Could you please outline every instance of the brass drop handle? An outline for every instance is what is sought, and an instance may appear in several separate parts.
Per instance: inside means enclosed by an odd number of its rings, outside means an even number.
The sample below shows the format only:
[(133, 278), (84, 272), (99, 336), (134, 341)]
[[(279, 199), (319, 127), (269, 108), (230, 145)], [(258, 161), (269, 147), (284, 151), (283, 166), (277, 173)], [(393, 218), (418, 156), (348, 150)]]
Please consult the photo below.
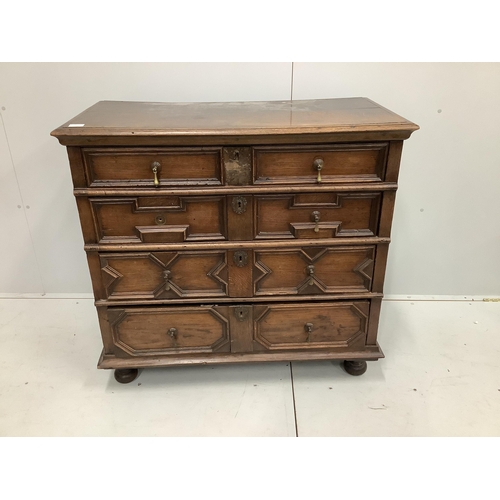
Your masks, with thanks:
[(311, 323), (306, 323), (304, 326), (305, 329), (307, 333), (307, 342), (310, 342), (310, 337), (312, 332), (313, 326), (313, 324)]
[(313, 211), (312, 214), (313, 221), (315, 222), (314, 232), (318, 233), (319, 231), (320, 212), (318, 211)]
[(165, 270), (163, 274), (164, 275), (165, 285), (165, 290), (167, 290), (167, 291), (171, 289), (170, 283), (171, 271), (167, 270)]
[(307, 271), (310, 278), (308, 285), (311, 286), (314, 284), (314, 271), (315, 273), (314, 265), (308, 265), (307, 267)]
[(324, 163), (323, 159), (319, 158), (313, 161), (313, 167), (317, 170), (318, 174), (317, 178), (317, 182), (320, 183), (322, 182), (321, 173)]
[(158, 162), (156, 161), (151, 164), (151, 169), (154, 174), (154, 185), (155, 187), (159, 187), (160, 184), (159, 179), (159, 173), (161, 169), (161, 164)]

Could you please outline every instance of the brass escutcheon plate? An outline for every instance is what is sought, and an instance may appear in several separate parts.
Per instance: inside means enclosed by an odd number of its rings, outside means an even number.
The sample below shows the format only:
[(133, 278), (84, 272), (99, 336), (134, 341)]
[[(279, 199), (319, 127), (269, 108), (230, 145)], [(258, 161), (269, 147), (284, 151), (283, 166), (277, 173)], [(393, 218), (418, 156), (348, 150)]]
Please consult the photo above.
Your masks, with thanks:
[(249, 312), (249, 307), (247, 306), (242, 306), (238, 307), (234, 307), (234, 314), (238, 321), (244, 321), (248, 318)]
[(243, 251), (236, 251), (233, 256), (233, 260), (235, 263), (237, 267), (243, 267), (247, 264), (248, 260), (248, 256), (247, 252)]
[(237, 214), (242, 214), (246, 212), (247, 206), (247, 201), (245, 197), (241, 196), (234, 196), (232, 200), (232, 207), (233, 211)]

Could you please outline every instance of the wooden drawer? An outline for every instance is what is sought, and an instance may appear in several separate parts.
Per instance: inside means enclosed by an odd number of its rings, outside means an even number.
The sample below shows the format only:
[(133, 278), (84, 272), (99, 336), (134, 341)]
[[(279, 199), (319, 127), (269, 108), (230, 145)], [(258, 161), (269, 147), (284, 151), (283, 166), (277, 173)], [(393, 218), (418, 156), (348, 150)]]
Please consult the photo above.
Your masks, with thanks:
[(172, 242), (226, 240), (227, 235), (225, 219), (225, 197), (220, 196), (202, 197), (154, 196), (156, 197), (96, 198), (89, 198), (90, 201), (98, 243), (167, 243)]
[(230, 344), (227, 314), (227, 307), (207, 306), (198, 306), (194, 307), (150, 307), (110, 308), (107, 313), (112, 339), (118, 355), (133, 356), (149, 356), (175, 354), (229, 352)]
[(356, 237), (376, 236), (381, 197), (380, 193), (333, 193), (304, 193), (292, 195), (271, 195), (255, 196), (256, 213), (255, 224), (255, 239), (272, 239)]
[(223, 250), (205, 250), (201, 251), (139, 252), (100, 254), (101, 273), (104, 292), (104, 298), (111, 300), (140, 300), (224, 297), (228, 296), (228, 281), (227, 252)]
[[(319, 146), (281, 147), (254, 147), (254, 183), (281, 184), (330, 183), (365, 182), (381, 181), (384, 177), (388, 148), (388, 143), (360, 143), (356, 144), (344, 144)], [(320, 166), (320, 179), (318, 179), (318, 166)]]
[(153, 164), (157, 163), (157, 177), (159, 186), (206, 185), (222, 185), (221, 148), (83, 148), (82, 153), (88, 184), (92, 187), (114, 186), (127, 187), (155, 187), (155, 176), (153, 170)]
[(375, 256), (375, 246), (360, 246), (356, 247), (337, 247), (323, 248), (319, 247), (296, 249), (254, 249), (254, 260), (253, 279), (255, 296), (304, 295), (313, 295), (343, 293), (357, 293), (370, 292), (373, 273), (373, 267)]
[(274, 304), (254, 306), (253, 316), (254, 320), (254, 350), (328, 349), (355, 347), (361, 347), (365, 345), (367, 330), (369, 307), (369, 301), (356, 301), (348, 302), (305, 304)]

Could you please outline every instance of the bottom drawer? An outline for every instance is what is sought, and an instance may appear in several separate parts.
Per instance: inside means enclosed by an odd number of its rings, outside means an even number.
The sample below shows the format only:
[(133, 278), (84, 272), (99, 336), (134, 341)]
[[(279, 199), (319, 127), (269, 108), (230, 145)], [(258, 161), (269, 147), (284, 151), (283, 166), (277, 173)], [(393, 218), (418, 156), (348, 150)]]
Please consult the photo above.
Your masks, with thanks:
[(191, 306), (110, 307), (105, 314), (107, 321), (103, 321), (103, 337), (108, 339), (114, 355), (122, 357), (193, 355), (228, 353), (235, 354), (270, 351), (297, 351), (324, 350), (332, 351), (361, 350), (365, 348), (370, 304), (369, 300), (310, 303), (273, 303), (257, 304)]
[(108, 312), (109, 327), (113, 343), (124, 354), (135, 356), (146, 356), (170, 354), (184, 354), (226, 352), (230, 351), (229, 330), (227, 316), (227, 307), (218, 307), (214, 306), (204, 307), (148, 307), (110, 308)]
[(340, 302), (299, 304), (280, 304), (258, 305), (254, 307), (254, 350), (313, 349), (321, 349), (342, 348), (365, 345), (368, 323), (369, 301), (359, 301), (345, 302)]

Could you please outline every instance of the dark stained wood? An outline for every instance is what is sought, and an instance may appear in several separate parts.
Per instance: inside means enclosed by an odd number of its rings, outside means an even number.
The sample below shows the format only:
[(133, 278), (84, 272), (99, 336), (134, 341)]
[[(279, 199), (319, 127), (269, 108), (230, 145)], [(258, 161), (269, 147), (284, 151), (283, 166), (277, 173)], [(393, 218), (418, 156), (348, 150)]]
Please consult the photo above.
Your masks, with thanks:
[(375, 297), (371, 299), (370, 308), (369, 323), (366, 341), (366, 345), (377, 345), (377, 337), (379, 321), (381, 309), (382, 301), (382, 297)]
[(85, 188), (87, 185), (81, 150), (81, 148), (75, 147), (68, 147), (67, 151), (71, 172), (72, 179), (74, 188)]
[(362, 348), (365, 344), (368, 320), (369, 301), (360, 301), (358, 302), (345, 302), (306, 304), (272, 304), (255, 306), (254, 317), (254, 349), (278, 350), (291, 349), (315, 349), (326, 348), (330, 349), (338, 347), (345, 348), (357, 346)]
[(240, 195), (227, 197), (227, 217), (228, 239), (231, 241), (247, 241), (253, 239), (253, 213), (254, 209), (253, 204), (253, 196), (246, 194), (248, 195), (242, 196)]
[(94, 296), (97, 300), (102, 299), (106, 297), (105, 289), (100, 275), (101, 271), (101, 263), (98, 252), (87, 252), (87, 261), (91, 277), (93, 292)]
[[(241, 250), (232, 250), (228, 251), (228, 269), (229, 295), (234, 298), (253, 297), (253, 291), (252, 273), (253, 251), (250, 249), (246, 248)], [(244, 257), (245, 261), (239, 261)]]
[(77, 197), (76, 202), (79, 215), (83, 238), (85, 244), (90, 244), (94, 243), (98, 241), (96, 230), (96, 225), (89, 199), (81, 197)]
[[(363, 292), (361, 293), (347, 293), (315, 295), (301, 295), (299, 299), (293, 295), (279, 295), (280, 302), (297, 302), (298, 300), (306, 302), (333, 301), (346, 300), (369, 299), (383, 296), (379, 293)], [(116, 306), (118, 303), (120, 306), (131, 305), (178, 305), (187, 304), (200, 304), (200, 298), (186, 297), (185, 298), (159, 299), (154, 299), (106, 300), (96, 300), (95, 304), (98, 306)], [(248, 304), (269, 302), (271, 300), (276, 300), (278, 296), (272, 297), (262, 295), (251, 297), (203, 297), (203, 304), (212, 304), (233, 303), (236, 301), (240, 303)]]
[(378, 345), (374, 347), (368, 345), (363, 349), (352, 350), (340, 348), (333, 350), (306, 350), (266, 351), (250, 353), (238, 353), (195, 355), (186, 356), (180, 355), (158, 356), (154, 357), (120, 358), (113, 355), (107, 355), (101, 354), (97, 367), (101, 369), (135, 367), (140, 368), (164, 366), (181, 366), (242, 363), (263, 362), (327, 360), (343, 360), (347, 358), (351, 360), (359, 359), (375, 361), (385, 357)]
[(157, 174), (159, 186), (178, 186), (193, 185), (198, 186), (222, 184), (221, 163), (221, 148), (84, 148), (82, 151), (88, 184), (92, 187), (139, 187), (143, 186), (154, 187), (154, 174), (151, 167), (155, 161), (159, 164), (159, 170)]
[(129, 383), (133, 381), (137, 378), (139, 373), (138, 369), (117, 369), (114, 373), (115, 380), (120, 383), (125, 384)]
[(103, 298), (111, 300), (146, 300), (224, 297), (228, 296), (228, 279), (227, 252), (218, 250), (212, 251), (205, 251), (124, 253), (104, 253), (100, 255), (101, 274), (104, 291)]
[(385, 182), (397, 182), (398, 180), (400, 163), (402, 154), (403, 145), (403, 141), (391, 141), (388, 154), (386, 171), (385, 178)]
[[(84, 196), (138, 196), (142, 197), (173, 196), (180, 196), (231, 195), (269, 194), (280, 193), (315, 193), (319, 192), (328, 193), (332, 192), (332, 186), (328, 185), (317, 184), (313, 186), (309, 185), (292, 186), (282, 185), (254, 185), (244, 186), (200, 188), (193, 187), (188, 189), (184, 188), (166, 189), (161, 187), (157, 189), (144, 189), (132, 188), (126, 189), (114, 188), (100, 189), (102, 188), (82, 189), (75, 189), (74, 194), (79, 197)], [(398, 185), (394, 183), (377, 182), (372, 184), (368, 183), (363, 184), (357, 183), (342, 185), (335, 185), (334, 192), (366, 192), (396, 190)]]
[(106, 101), (101, 101), (56, 129), (51, 134), (59, 139), (62, 144), (67, 144), (67, 139), (79, 137), (81, 145), (85, 144), (84, 138), (108, 137), (112, 138), (119, 137), (136, 138), (141, 136), (164, 137), (246, 136), (336, 133), (371, 132), (404, 132), (409, 136), (418, 126), (368, 99), (364, 98), (345, 98), (316, 100), (221, 103), (157, 103)]
[[(367, 245), (383, 243), (389, 243), (391, 238), (369, 237), (341, 237), (336, 238), (324, 238), (299, 240), (293, 239), (286, 239), (279, 241), (279, 246), (283, 248), (295, 247), (299, 246), (304, 247), (333, 246), (353, 245), (357, 244), (362, 245)], [(277, 248), (276, 240), (254, 240), (249, 242), (231, 241), (205, 242), (168, 243), (168, 249), (175, 250), (216, 249), (231, 248), (235, 249), (256, 248)], [(119, 244), (108, 243), (104, 244), (88, 244), (84, 246), (86, 251), (158, 251), (165, 250), (165, 244)]]
[(108, 308), (108, 317), (115, 345), (115, 351), (118, 356), (155, 356), (168, 354), (191, 353), (229, 352), (230, 348), (228, 321), (228, 308), (224, 307), (206, 306), (208, 307), (160, 307), (152, 309), (135, 307), (129, 308)]
[(259, 250), (254, 252), (254, 294), (258, 296), (307, 295), (321, 294), (367, 292), (371, 291), (371, 283), (375, 254), (375, 247), (358, 246), (360, 247), (342, 247), (286, 249)]
[[(266, 147), (254, 148), (254, 182), (258, 184), (306, 184), (311, 183), (317, 185), (335, 183), (364, 182), (383, 181), (388, 146), (388, 143), (360, 143), (360, 144), (282, 147)], [(321, 159), (323, 165), (320, 172), (320, 180), (318, 180), (318, 171), (314, 164), (316, 159)]]
[(187, 241), (199, 241), (222, 240), (226, 239), (225, 216), (225, 197), (172, 197), (144, 198), (110, 198), (89, 198), (96, 226), (97, 239), (98, 243), (171, 243)]
[(375, 265), (373, 274), (373, 278), (372, 291), (376, 293), (383, 293), (383, 288), (387, 261), (389, 244), (385, 243), (382, 243), (378, 245), (377, 244)]
[(363, 360), (359, 361), (350, 361), (346, 360), (345, 362), (344, 360), (344, 368), (348, 374), (355, 376), (359, 376), (365, 373), (367, 369), (367, 365), (366, 361)]
[(229, 307), (229, 317), (231, 337), (231, 353), (248, 353), (253, 351), (253, 309), (252, 305), (246, 304), (237, 304)]
[(404, 130), (386, 131), (374, 131), (368, 132), (357, 132), (349, 131), (336, 133), (282, 134), (248, 135), (228, 135), (224, 136), (214, 135), (198, 136), (184, 135), (161, 136), (157, 135), (103, 136), (82, 137), (78, 136), (62, 136), (58, 137), (60, 143), (69, 146), (100, 147), (162, 147), (166, 146), (171, 147), (224, 146), (233, 147), (238, 146), (277, 145), (293, 143), (302, 145), (313, 144), (386, 141), (408, 139), (412, 132)]
[(390, 192), (384, 192), (383, 195), (379, 228), (378, 235), (382, 237), (386, 237), (389, 238), (391, 234), (392, 223), (396, 194), (395, 190)]
[(384, 357), (376, 340), (403, 142), (419, 127), (366, 98), (243, 103), (148, 103), (100, 102), (52, 132), (67, 149), (104, 348), (98, 367), (116, 369), (115, 378), (122, 383), (133, 379), (140, 367), (221, 363), (329, 359), (345, 360), (346, 371), (357, 376), (366, 371), (366, 361)]
[(107, 311), (108, 311), (107, 307), (97, 307), (97, 311), (102, 340), (104, 348), (103, 352), (107, 355), (114, 355), (114, 342), (112, 333), (110, 327)]
[[(378, 217), (380, 193), (357, 193), (347, 194), (329, 193), (314, 193), (291, 195), (267, 195), (254, 197), (255, 215), (255, 239), (271, 239), (275, 240), (292, 238), (305, 239), (313, 238), (317, 239), (343, 237), (360, 237), (375, 236), (377, 231), (376, 224)], [(315, 212), (319, 218), (318, 223), (315, 222)]]

